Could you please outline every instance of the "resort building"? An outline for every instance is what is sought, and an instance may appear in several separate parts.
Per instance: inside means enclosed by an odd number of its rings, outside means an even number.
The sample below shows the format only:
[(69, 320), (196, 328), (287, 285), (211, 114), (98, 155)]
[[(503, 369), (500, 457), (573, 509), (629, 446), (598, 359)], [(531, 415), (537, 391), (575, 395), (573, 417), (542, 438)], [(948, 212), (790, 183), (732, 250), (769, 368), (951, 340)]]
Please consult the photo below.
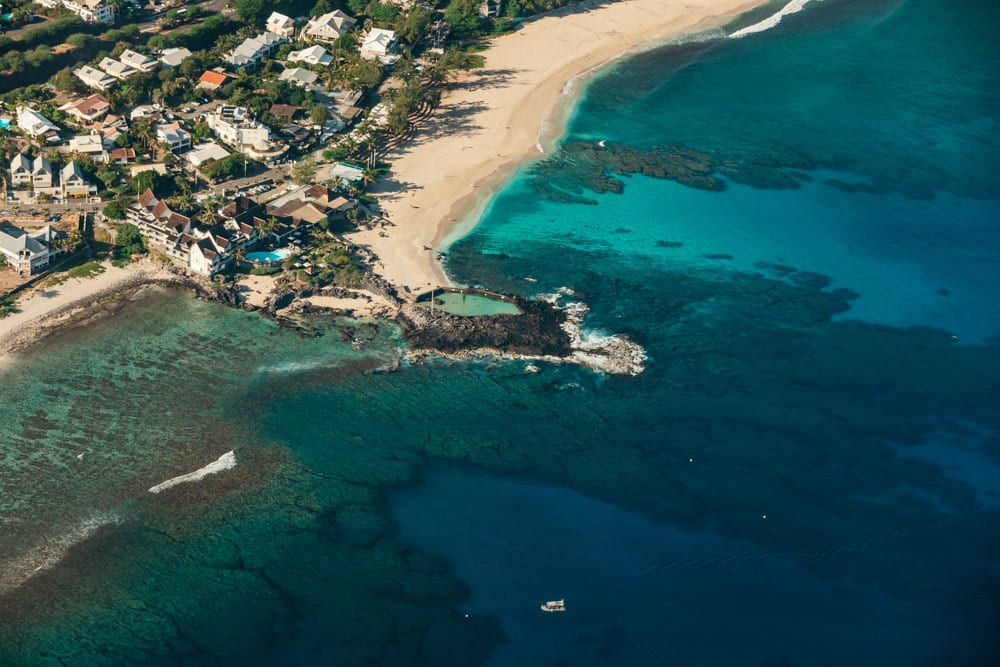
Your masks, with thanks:
[(272, 12), (265, 24), (265, 30), (270, 33), (289, 39), (293, 37), (295, 28), (293, 20), (289, 17), (278, 12)]
[(224, 60), (238, 69), (254, 70), (260, 61), (269, 56), (282, 44), (289, 40), (284, 37), (269, 32), (265, 32), (245, 40), (230, 54)]
[(33, 139), (38, 139), (47, 141), (51, 143), (58, 143), (59, 139), (58, 137), (59, 127), (42, 115), (29, 107), (25, 106), (18, 106), (16, 110), (17, 116), (17, 125)]
[(48, 8), (53, 8), (61, 5), (87, 22), (109, 24), (115, 21), (115, 12), (112, 6), (105, 0), (38, 0), (39, 4)]
[(191, 51), (183, 47), (174, 47), (165, 49), (161, 52), (160, 61), (165, 68), (175, 68), (180, 66), (183, 61), (192, 55)]
[(103, 71), (119, 80), (125, 80), (130, 77), (138, 74), (138, 70), (120, 61), (105, 56), (100, 62), (98, 66)]
[(287, 57), (286, 62), (301, 62), (315, 66), (330, 66), (333, 62), (333, 56), (327, 52), (323, 46), (318, 45), (314, 45), (305, 49), (290, 52)]
[(86, 180), (78, 164), (74, 160), (65, 165), (60, 173), (60, 186), (63, 198), (67, 199), (72, 198), (87, 197), (96, 192), (97, 188)]
[(185, 242), (184, 236), (189, 237), (193, 243), (191, 218), (170, 210), (166, 203), (156, 198), (152, 191), (147, 189), (126, 210), (126, 220), (136, 226), (149, 244), (165, 251), (168, 256), (179, 260), (188, 265), (190, 244)]
[(155, 126), (157, 139), (159, 142), (167, 144), (171, 152), (176, 152), (185, 150), (191, 148), (192, 144), (192, 137), (191, 133), (182, 128), (178, 120), (170, 123), (159, 123)]
[(35, 274), (48, 267), (51, 257), (60, 254), (52, 249), (52, 244), (60, 234), (53, 227), (47, 226), (30, 234), (23, 229), (10, 225), (1, 225), (0, 230), (0, 253), (8, 265), (12, 266), (17, 273), (24, 276)]
[(84, 65), (73, 71), (73, 74), (82, 81), (85, 85), (102, 90), (108, 90), (115, 85), (116, 80), (107, 74), (87, 65)]
[(308, 86), (316, 82), (318, 78), (318, 74), (310, 70), (302, 68), (292, 67), (284, 70), (278, 77), (280, 81), (288, 81), (303, 87)]
[(118, 57), (119, 61), (125, 65), (141, 72), (148, 73), (157, 69), (158, 65), (158, 61), (143, 54), (130, 50), (125, 50)]
[(77, 120), (81, 123), (86, 124), (94, 122), (105, 116), (109, 112), (110, 106), (109, 102), (102, 94), (96, 93), (85, 98), (64, 105), (58, 108)]
[(387, 65), (397, 61), (398, 38), (393, 30), (373, 28), (365, 37), (360, 47), (360, 54), (363, 58), (371, 60), (379, 60)]
[(206, 115), (206, 122), (218, 138), (234, 150), (255, 159), (270, 161), (284, 153), (287, 148), (273, 141), (268, 127), (249, 117), (247, 108), (224, 105)]
[(316, 41), (333, 42), (353, 30), (356, 25), (356, 20), (338, 9), (326, 14), (310, 19), (300, 35), (300, 39), (308, 39)]

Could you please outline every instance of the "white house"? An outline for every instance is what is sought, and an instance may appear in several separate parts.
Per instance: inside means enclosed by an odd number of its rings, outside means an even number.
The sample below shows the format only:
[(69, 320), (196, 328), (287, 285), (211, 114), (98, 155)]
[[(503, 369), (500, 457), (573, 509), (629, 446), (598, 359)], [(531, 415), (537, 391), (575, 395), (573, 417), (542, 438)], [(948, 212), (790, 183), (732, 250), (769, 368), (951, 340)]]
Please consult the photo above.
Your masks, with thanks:
[(99, 68), (108, 74), (118, 79), (124, 80), (139, 73), (138, 70), (120, 61), (106, 57), (98, 64)]
[(31, 275), (47, 267), (52, 255), (51, 244), (58, 237), (58, 232), (49, 225), (33, 233), (29, 233), (22, 229), (9, 225), (2, 225), (0, 229), (0, 253), (13, 268), (21, 275)]
[(310, 19), (300, 35), (300, 39), (309, 39), (320, 41), (333, 42), (354, 29), (356, 25), (356, 20), (338, 9), (326, 14)]
[(52, 188), (54, 178), (54, 174), (50, 162), (43, 156), (39, 154), (32, 162), (31, 173), (32, 187), (36, 189)]
[(37, 0), (44, 7), (53, 8), (61, 5), (79, 16), (85, 21), (93, 23), (113, 23), (115, 19), (115, 11), (106, 0)]
[(179, 67), (184, 60), (192, 55), (191, 51), (183, 47), (175, 47), (165, 49), (161, 52), (160, 61), (166, 68), (174, 68)]
[(270, 55), (282, 44), (286, 42), (287, 38), (272, 33), (266, 32), (243, 41), (233, 52), (226, 56), (225, 61), (237, 68), (255, 69), (260, 60)]
[(394, 31), (374, 27), (365, 37), (360, 47), (360, 54), (363, 58), (371, 60), (379, 60), (386, 64), (390, 64), (397, 59), (398, 39)]
[(116, 80), (107, 74), (87, 65), (84, 65), (73, 71), (73, 74), (89, 87), (107, 90), (116, 84)]
[(245, 108), (223, 105), (206, 115), (206, 122), (218, 138), (236, 151), (243, 153), (255, 159), (270, 160), (282, 154), (288, 148), (272, 141), (269, 128), (250, 118)]
[(270, 33), (275, 34), (288, 39), (292, 38), (294, 31), (294, 21), (289, 17), (278, 12), (273, 12), (266, 21), (265, 30)]
[(26, 187), (32, 184), (32, 160), (22, 153), (17, 153), (11, 160), (9, 169), (11, 176), (10, 182), (12, 187)]
[(333, 61), (333, 56), (327, 52), (325, 48), (319, 45), (314, 45), (305, 49), (290, 52), (287, 58), (287, 62), (303, 62), (310, 65), (319, 66), (329, 66)]
[(185, 155), (185, 159), (196, 169), (209, 160), (220, 160), (231, 154), (221, 146), (214, 142), (209, 142), (197, 146)]
[(105, 162), (107, 161), (107, 153), (104, 146), (101, 135), (96, 133), (90, 134), (77, 135), (71, 138), (68, 144), (68, 148), (70, 152), (77, 152), (89, 156), (95, 160)]
[(65, 165), (60, 173), (60, 185), (62, 192), (63, 198), (86, 197), (97, 191), (97, 188), (86, 180), (78, 164), (74, 160)]
[(171, 123), (158, 123), (155, 127), (158, 142), (169, 144), (171, 152), (175, 152), (189, 149), (192, 145), (192, 136), (189, 132), (182, 128), (178, 120)]
[(148, 73), (154, 71), (158, 66), (158, 61), (143, 54), (127, 49), (120, 54), (118, 59), (125, 65), (139, 71)]
[(30, 136), (37, 139), (42, 138), (48, 140), (58, 136), (59, 127), (42, 115), (29, 107), (25, 106), (18, 106), (16, 110), (18, 126)]
[(289, 81), (304, 87), (313, 84), (318, 78), (318, 74), (312, 71), (302, 68), (287, 68), (278, 77), (280, 81)]

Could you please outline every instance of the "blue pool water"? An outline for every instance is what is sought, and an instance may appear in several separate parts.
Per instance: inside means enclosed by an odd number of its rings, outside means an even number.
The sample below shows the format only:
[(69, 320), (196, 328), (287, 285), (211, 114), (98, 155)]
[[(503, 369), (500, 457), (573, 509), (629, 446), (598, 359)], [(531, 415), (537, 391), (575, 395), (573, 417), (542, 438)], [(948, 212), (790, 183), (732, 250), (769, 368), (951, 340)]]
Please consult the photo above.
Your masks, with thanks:
[(254, 262), (265, 263), (279, 262), (292, 254), (292, 251), (286, 248), (282, 248), (271, 251), (261, 251), (251, 252), (246, 254), (247, 259)]

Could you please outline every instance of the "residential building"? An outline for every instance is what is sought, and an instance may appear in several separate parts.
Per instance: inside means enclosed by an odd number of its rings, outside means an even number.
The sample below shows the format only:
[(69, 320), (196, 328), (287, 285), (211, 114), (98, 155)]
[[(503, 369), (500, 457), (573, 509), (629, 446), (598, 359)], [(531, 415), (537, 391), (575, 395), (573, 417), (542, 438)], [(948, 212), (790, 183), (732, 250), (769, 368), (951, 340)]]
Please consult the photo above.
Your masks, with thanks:
[(269, 56), (282, 44), (288, 41), (285, 37), (268, 32), (264, 32), (254, 37), (245, 40), (232, 52), (224, 60), (237, 68), (251, 70), (255, 69), (261, 60)]
[(107, 161), (107, 154), (100, 134), (95, 133), (78, 135), (71, 138), (68, 144), (68, 148), (70, 152), (76, 152), (90, 157), (95, 160), (103, 162)]
[(130, 111), (129, 118), (133, 121), (144, 118), (157, 119), (161, 116), (162, 108), (158, 103), (153, 105), (140, 105), (135, 107)]
[(386, 64), (390, 64), (397, 59), (398, 39), (394, 31), (374, 27), (365, 37), (360, 47), (360, 54), (363, 58), (371, 60), (379, 60)]
[(192, 224), (190, 218), (171, 210), (165, 202), (158, 199), (149, 189), (139, 195), (138, 199), (126, 209), (126, 219), (138, 228), (149, 244), (165, 250), (168, 255), (187, 263), (189, 252), (182, 246), (182, 237), (192, 233)]
[(269, 161), (283, 154), (287, 148), (271, 140), (270, 128), (250, 118), (245, 108), (226, 105), (222, 105), (212, 112), (206, 115), (206, 122), (220, 140), (238, 152), (244, 153), (252, 158)]
[(11, 186), (17, 188), (29, 187), (32, 183), (32, 160), (26, 155), (22, 153), (17, 153), (11, 160), (9, 169), (11, 177), (10, 182)]
[(196, 169), (209, 160), (220, 160), (230, 155), (230, 152), (215, 142), (208, 142), (197, 146), (185, 155), (185, 159)]
[(310, 19), (300, 35), (300, 39), (309, 39), (317, 41), (333, 42), (354, 29), (356, 25), (356, 20), (338, 9), (326, 14)]
[(48, 141), (53, 139), (58, 140), (59, 127), (42, 115), (29, 107), (25, 106), (18, 106), (16, 110), (18, 126), (34, 139), (40, 139)]
[(22, 275), (30, 275), (38, 272), (48, 267), (51, 257), (59, 253), (52, 250), (52, 244), (57, 238), (59, 234), (53, 227), (47, 226), (32, 233), (11, 225), (1, 225), (0, 230), (0, 253), (9, 265)]
[(196, 87), (201, 89), (212, 90), (217, 90), (229, 79), (228, 75), (222, 72), (211, 70), (207, 70), (202, 74)]
[(301, 62), (315, 66), (329, 66), (333, 61), (333, 56), (327, 52), (323, 46), (318, 45), (314, 45), (305, 49), (289, 52), (286, 62)]
[(87, 65), (84, 65), (73, 71), (73, 74), (82, 81), (85, 85), (102, 90), (108, 90), (116, 84), (116, 80), (107, 74)]
[(101, 60), (98, 67), (108, 74), (120, 80), (125, 80), (130, 77), (138, 74), (138, 70), (118, 60), (106, 57)]
[(114, 148), (108, 152), (108, 162), (112, 164), (122, 165), (126, 165), (135, 161), (136, 154), (134, 149), (130, 148)]
[(157, 140), (162, 143), (168, 144), (171, 152), (176, 152), (185, 150), (191, 148), (192, 144), (192, 136), (189, 132), (182, 128), (178, 120), (171, 123), (159, 123), (155, 126), (156, 130)]
[(113, 23), (115, 19), (115, 12), (111, 5), (105, 0), (38, 0), (39, 4), (45, 7), (53, 8), (61, 5), (79, 16), (85, 21), (93, 23)]
[(88, 197), (91, 194), (96, 192), (97, 188), (86, 180), (79, 166), (75, 161), (71, 161), (63, 167), (60, 173), (60, 185), (62, 192), (64, 198)]
[(92, 129), (100, 134), (105, 148), (110, 149), (116, 147), (116, 139), (128, 131), (128, 126), (124, 118), (116, 115), (109, 115), (103, 119), (103, 121), (93, 124)]
[(127, 49), (120, 54), (118, 58), (120, 62), (136, 70), (147, 73), (156, 70), (158, 66), (158, 61), (143, 54)]
[(270, 33), (289, 39), (293, 37), (294, 31), (294, 21), (289, 17), (278, 12), (273, 12), (266, 21), (265, 30)]
[(270, 107), (269, 111), (270, 115), (283, 120), (293, 120), (295, 117), (303, 112), (303, 108), (297, 106), (282, 104), (275, 104)]
[(110, 106), (109, 102), (102, 94), (96, 93), (85, 98), (61, 106), (60, 109), (76, 119), (80, 122), (85, 124), (94, 122), (105, 116), (109, 112)]
[(483, 18), (496, 18), (501, 16), (502, 4), (502, 0), (482, 0), (479, 7), (479, 15)]
[(179, 67), (184, 60), (192, 55), (191, 51), (183, 47), (174, 47), (165, 49), (161, 52), (160, 61), (165, 68), (174, 68)]
[(34, 189), (44, 189), (53, 187), (54, 174), (51, 164), (43, 155), (39, 155), (32, 161), (31, 174), (31, 184)]
[(310, 70), (302, 68), (287, 68), (278, 76), (279, 80), (291, 82), (303, 87), (313, 84), (318, 78), (318, 74)]

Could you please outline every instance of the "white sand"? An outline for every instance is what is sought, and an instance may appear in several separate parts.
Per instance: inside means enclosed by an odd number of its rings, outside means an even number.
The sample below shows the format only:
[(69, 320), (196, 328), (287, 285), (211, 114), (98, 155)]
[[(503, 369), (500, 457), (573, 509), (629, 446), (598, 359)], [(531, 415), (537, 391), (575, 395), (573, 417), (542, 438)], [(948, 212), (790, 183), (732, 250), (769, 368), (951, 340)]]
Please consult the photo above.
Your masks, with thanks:
[(463, 231), (455, 226), (474, 224), (493, 191), (521, 163), (552, 143), (563, 130), (565, 110), (575, 87), (566, 85), (625, 53), (646, 45), (656, 45), (673, 36), (721, 26), (738, 14), (760, 4), (764, 0), (623, 0), (597, 6), (577, 5), (524, 24), (517, 32), (496, 39), (485, 53), (486, 65), (446, 91), (432, 119), (424, 121), (413, 139), (387, 159), (392, 163), (392, 174), (374, 189), (388, 218), (393, 224), (382, 237), (377, 229), (350, 234), (350, 241), (371, 248), (379, 258), (374, 271), (402, 291), (405, 286), (415, 293), (449, 282), (433, 255), (443, 242)]
[(43, 329), (56, 325), (61, 316), (68, 315), (77, 304), (83, 305), (96, 296), (147, 278), (169, 278), (174, 276), (153, 260), (147, 259), (121, 268), (112, 267), (110, 263), (104, 263), (105, 272), (90, 278), (72, 278), (52, 287), (45, 287), (45, 281), (17, 300), (17, 311), (0, 320), (0, 366), (7, 353), (28, 343)]
[(398, 306), (381, 295), (361, 290), (352, 290), (354, 297), (312, 296), (305, 299), (311, 306), (341, 311), (352, 311), (355, 317), (371, 317), (379, 315), (394, 315), (398, 310)]

